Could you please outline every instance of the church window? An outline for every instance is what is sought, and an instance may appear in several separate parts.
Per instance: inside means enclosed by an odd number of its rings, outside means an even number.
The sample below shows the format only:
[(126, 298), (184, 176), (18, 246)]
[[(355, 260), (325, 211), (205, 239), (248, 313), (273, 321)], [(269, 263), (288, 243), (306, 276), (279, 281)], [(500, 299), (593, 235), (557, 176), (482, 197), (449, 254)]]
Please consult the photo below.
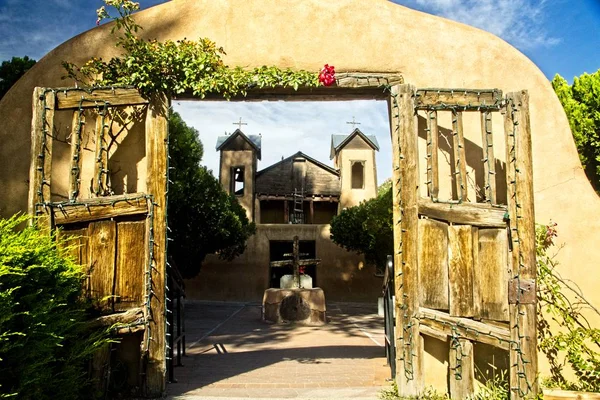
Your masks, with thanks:
[(364, 189), (364, 161), (353, 161), (351, 167), (351, 189)]
[(231, 192), (237, 196), (244, 196), (245, 179), (245, 170), (243, 166), (232, 167), (231, 186)]

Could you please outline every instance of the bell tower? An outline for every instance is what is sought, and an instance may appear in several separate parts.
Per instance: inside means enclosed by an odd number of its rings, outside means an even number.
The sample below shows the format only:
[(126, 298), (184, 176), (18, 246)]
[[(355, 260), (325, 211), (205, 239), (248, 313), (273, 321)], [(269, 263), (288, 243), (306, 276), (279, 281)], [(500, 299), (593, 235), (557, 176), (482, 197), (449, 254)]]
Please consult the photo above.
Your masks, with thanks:
[(218, 137), (216, 146), (216, 150), (220, 152), (219, 180), (224, 190), (236, 197), (245, 210), (250, 221), (255, 221), (255, 176), (257, 168), (257, 160), (261, 160), (261, 136), (255, 135), (245, 135), (240, 129), (236, 129), (232, 134)]
[(356, 127), (350, 135), (332, 135), (330, 158), (334, 160), (334, 167), (340, 171), (341, 190), (339, 207), (342, 209), (357, 205), (362, 201), (374, 198), (377, 194), (377, 177), (375, 152), (379, 150), (379, 146), (375, 136), (365, 135)]

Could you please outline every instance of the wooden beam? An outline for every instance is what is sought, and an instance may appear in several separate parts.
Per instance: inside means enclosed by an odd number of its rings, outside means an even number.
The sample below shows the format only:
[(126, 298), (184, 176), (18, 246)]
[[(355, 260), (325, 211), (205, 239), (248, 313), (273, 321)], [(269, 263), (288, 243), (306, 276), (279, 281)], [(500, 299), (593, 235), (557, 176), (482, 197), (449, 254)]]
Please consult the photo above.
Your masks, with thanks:
[(463, 123), (462, 112), (453, 112), (452, 115), (453, 137), (453, 147), (455, 164), (454, 165), (454, 173), (457, 198), (460, 201), (466, 202), (468, 197), (466, 163), (465, 143), (464, 142)]
[(496, 189), (495, 160), (493, 144), (492, 121), (492, 113), (488, 111), (481, 112), (481, 125), (483, 162), (484, 170), (484, 190), (486, 202), (493, 204), (497, 203)]
[[(305, 196), (303, 201), (324, 202), (339, 202), (339, 196), (335, 195), (312, 195), (310, 196)], [(282, 195), (266, 194), (258, 194), (257, 196), (258, 200), (263, 201), (282, 201), (287, 200), (291, 201), (294, 199), (293, 196)]]
[(167, 136), (169, 102), (165, 95), (158, 95), (152, 99), (148, 107), (146, 118), (147, 190), (153, 197), (154, 205), (153, 209), (152, 230), (153, 243), (151, 244), (153, 252), (151, 275), (152, 287), (147, 289), (147, 294), (150, 301), (151, 316), (149, 316), (151, 336), (149, 342), (145, 395), (150, 396), (160, 396), (164, 393), (166, 386), (166, 358), (165, 303), (167, 240), (167, 187), (168, 171), (167, 167), (168, 145)]
[[(246, 96), (242, 95), (234, 96), (231, 100), (256, 101), (272, 100), (299, 101), (331, 101), (365, 99), (375, 99), (384, 100), (389, 97), (389, 92), (384, 89), (392, 85), (403, 83), (402, 75), (395, 73), (364, 73), (353, 72), (349, 73), (336, 73), (336, 84), (327, 87), (323, 86), (315, 87), (301, 87), (295, 90), (291, 87), (259, 88), (248, 89)], [(176, 95), (178, 100), (198, 99), (198, 97), (189, 92)], [(227, 100), (220, 94), (208, 93), (204, 98), (208, 100)]]
[(458, 317), (452, 317), (448, 314), (444, 312), (420, 307), (420, 323), (439, 332), (442, 332), (448, 336), (457, 335), (461, 338), (488, 344), (505, 350), (509, 350), (511, 337), (509, 329), (491, 325), (476, 321), (471, 319)]
[[(28, 212), (30, 216), (35, 216), (42, 217), (46, 212), (44, 203), (51, 201), (51, 188), (52, 154), (55, 100), (54, 93), (44, 88), (36, 87), (34, 90), (32, 102), (33, 112), (31, 127), (31, 158), (29, 178)], [(50, 218), (41, 224), (49, 228), (51, 223)]]
[(450, 398), (455, 399), (465, 399), (474, 394), (475, 390), (474, 360), (473, 345), (471, 341), (464, 339), (451, 339), (450, 348), (449, 361), (450, 375), (449, 380)]
[[(511, 248), (511, 275), (515, 279), (531, 280), (535, 285), (536, 275), (535, 226), (534, 211), (531, 130), (529, 111), (529, 96), (527, 90), (507, 94), (507, 108), (505, 114), (506, 159), (507, 165), (506, 174), (508, 193), (508, 208), (510, 216)], [(511, 399), (536, 397), (539, 392), (538, 382), (536, 304), (520, 304), (518, 296), (514, 304), (509, 304), (511, 338), (515, 342), (510, 351), (510, 373)]]
[[(298, 265), (300, 266), (304, 266), (317, 265), (321, 262), (321, 259), (299, 259), (298, 261)], [(294, 264), (294, 260), (282, 260), (280, 261), (274, 261), (270, 262), (270, 266), (273, 267), (281, 267), (290, 266)]]
[(104, 107), (98, 114), (96, 118), (95, 137), (95, 146), (94, 179), (92, 185), (95, 196), (103, 196), (107, 194), (108, 190), (108, 132), (110, 124), (109, 117), (108, 108)]
[(396, 315), (396, 364), (396, 380), (400, 396), (416, 396), (423, 390), (423, 347), (419, 334), (419, 288), (418, 265), (418, 179), (417, 128), (414, 103), (415, 89), (413, 85), (396, 85), (391, 88), (389, 104), (390, 125), (391, 129), (393, 158), (393, 217), (394, 247)]
[(441, 341), (443, 342), (447, 342), (448, 335), (447, 334), (443, 332), (430, 327), (424, 324), (420, 324), (420, 334), (425, 335)]
[(419, 214), (432, 218), (441, 220), (456, 224), (472, 225), (482, 227), (506, 227), (507, 223), (505, 219), (505, 215), (506, 209), (502, 207), (493, 207), (487, 204), (473, 203), (463, 203), (459, 204), (453, 203), (440, 203), (434, 202), (429, 199), (420, 198), (418, 202)]
[(148, 201), (145, 196), (135, 197), (131, 195), (123, 195), (110, 197), (90, 199), (71, 204), (67, 203), (62, 203), (56, 204), (51, 207), (53, 217), (56, 225), (60, 225), (105, 219), (121, 216), (143, 214), (148, 213)]
[(106, 103), (110, 106), (130, 106), (144, 104), (148, 104), (148, 100), (142, 97), (137, 89), (130, 88), (100, 89), (94, 89), (90, 90), (69, 88), (62, 91), (57, 91), (56, 96), (57, 103), (56, 110), (101, 107)]
[(309, 201), (309, 224), (314, 224), (314, 199), (311, 198)]
[(422, 88), (417, 91), (416, 106), (417, 109), (427, 109), (433, 107), (442, 106), (449, 110), (452, 107), (466, 107), (471, 110), (477, 110), (478, 107), (487, 107), (500, 109), (500, 103), (502, 99), (502, 91), (495, 89), (484, 89), (480, 90), (464, 89), (450, 89)]
[(427, 172), (428, 194), (433, 200), (438, 199), (439, 191), (439, 164), (438, 159), (439, 137), (438, 130), (437, 111), (427, 111)]
[(81, 143), (82, 131), (85, 124), (85, 117), (82, 110), (75, 110), (73, 114), (71, 130), (71, 159), (69, 181), (69, 200), (74, 201), (79, 197), (80, 181), (82, 164)]
[(117, 324), (122, 325), (126, 325), (138, 323), (143, 321), (144, 317), (143, 309), (140, 307), (135, 307), (123, 311), (123, 312), (109, 314), (94, 319), (89, 322), (88, 327), (94, 329), (105, 327), (109, 327), (113, 326)]

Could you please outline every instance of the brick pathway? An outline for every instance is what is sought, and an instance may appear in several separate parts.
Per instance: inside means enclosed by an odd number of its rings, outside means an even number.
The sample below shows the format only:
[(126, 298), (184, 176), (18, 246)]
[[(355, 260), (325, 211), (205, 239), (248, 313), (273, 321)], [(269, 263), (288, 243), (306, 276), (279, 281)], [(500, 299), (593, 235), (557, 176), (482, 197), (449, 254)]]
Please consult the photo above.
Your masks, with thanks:
[(386, 365), (383, 332), (383, 319), (377, 316), (375, 306), (351, 304), (328, 304), (329, 324), (319, 327), (312, 327), (289, 325), (270, 325), (260, 321), (261, 310), (259, 305), (249, 305), (230, 303), (209, 303), (194, 302), (186, 304), (186, 321), (188, 356), (183, 359), (184, 366), (175, 368), (176, 383), (168, 384), (169, 399), (183, 400), (219, 398), (335, 398), (376, 399), (378, 391), (390, 385), (385, 381), (390, 375), (390, 370)]

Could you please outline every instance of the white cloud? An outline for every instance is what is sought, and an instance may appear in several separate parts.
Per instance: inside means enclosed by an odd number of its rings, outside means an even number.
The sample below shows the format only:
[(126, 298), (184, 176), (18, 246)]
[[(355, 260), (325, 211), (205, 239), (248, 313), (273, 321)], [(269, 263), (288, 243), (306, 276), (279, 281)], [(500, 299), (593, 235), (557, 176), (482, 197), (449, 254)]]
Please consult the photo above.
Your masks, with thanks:
[(355, 117), (359, 127), (365, 134), (376, 135), (381, 148), (377, 156), (378, 183), (391, 176), (391, 147), (387, 105), (386, 101), (366, 101), (292, 102), (240, 102), (180, 101), (174, 100), (173, 106), (187, 124), (197, 129), (204, 146), (204, 156), (203, 163), (217, 175), (219, 167), (219, 154), (214, 150), (218, 135), (233, 131), (238, 127), (233, 123), (241, 117), (248, 125), (242, 125), (242, 131), (247, 134), (262, 134), (262, 160), (259, 164), (259, 170), (295, 153), (300, 151), (328, 165), (333, 165), (329, 159), (331, 134), (349, 134), (354, 127), (346, 123)]
[[(413, 0), (415, 5), (424, 11), (486, 30), (502, 38), (522, 50), (555, 45), (561, 40), (551, 36), (544, 30), (545, 12), (548, 0), (504, 0), (500, 1), (494, 0)], [(401, 0), (397, 3), (407, 3)]]

